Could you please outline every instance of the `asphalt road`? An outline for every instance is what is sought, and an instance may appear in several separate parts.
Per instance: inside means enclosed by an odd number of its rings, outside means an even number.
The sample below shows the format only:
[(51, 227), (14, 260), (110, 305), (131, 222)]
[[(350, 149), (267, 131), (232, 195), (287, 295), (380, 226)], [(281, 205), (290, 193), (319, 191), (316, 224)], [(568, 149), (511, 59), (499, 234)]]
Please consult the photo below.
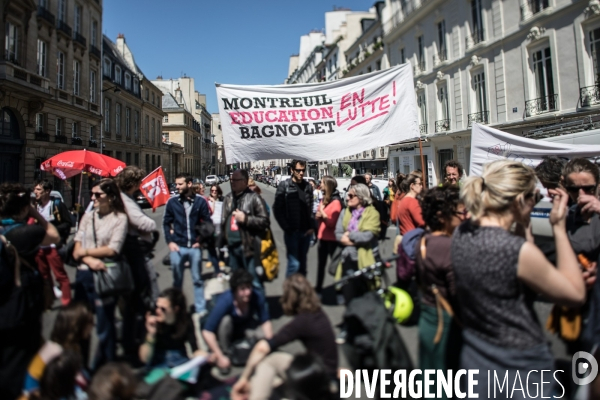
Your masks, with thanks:
[[(283, 316), (278, 301), (282, 293), (282, 285), (285, 278), (286, 265), (285, 248), (282, 231), (274, 218), (271, 218), (271, 226), (280, 256), (280, 275), (275, 281), (264, 284), (270, 307), (275, 332), (290, 319), (289, 317)], [(333, 278), (326, 274), (325, 287), (323, 294), (323, 307), (337, 333), (337, 324), (341, 322), (344, 309), (344, 305), (338, 305), (333, 287)], [(170, 268), (162, 264), (162, 259), (169, 252), (161, 232), (161, 238), (157, 245), (154, 260), (154, 264), (159, 275), (158, 282), (161, 289), (168, 287), (172, 284), (172, 274)], [(418, 367), (418, 334), (417, 327), (405, 327), (397, 326), (408, 349), (414, 365)], [(311, 282), (316, 282), (317, 259), (316, 245), (310, 249), (308, 256), (308, 277)], [(554, 337), (547, 335), (553, 352), (557, 358), (570, 361), (566, 355), (564, 345)], [(391, 255), (395, 230), (392, 226), (387, 233), (388, 239), (381, 244), (381, 252), (384, 258)], [(193, 299), (191, 272), (187, 269), (184, 276), (184, 291), (190, 305)], [(48, 337), (57, 311), (53, 310), (44, 314), (44, 336)], [(275, 188), (259, 183), (262, 190), (262, 195), (266, 202), (271, 206), (274, 200)], [(547, 303), (536, 303), (540, 323), (545, 324), (550, 307)], [(212, 269), (204, 268), (203, 275), (207, 281), (206, 285), (212, 288), (217, 287), (221, 284), (212, 277)], [(157, 226), (162, 230), (162, 218), (164, 208), (160, 208), (154, 213), (150, 210), (146, 210), (147, 214), (157, 222)], [(303, 351), (302, 345), (298, 343), (293, 343), (282, 349), (294, 353)], [(340, 350), (340, 367), (349, 367), (341, 351)], [(74, 281), (75, 269), (67, 267), (70, 278)], [(230, 190), (229, 183), (225, 183), (221, 186), (226, 195)], [(391, 279), (394, 273), (391, 267), (388, 273)], [(240, 373), (240, 369), (233, 369), (232, 374)], [(54, 305), (59, 306), (58, 299)]]

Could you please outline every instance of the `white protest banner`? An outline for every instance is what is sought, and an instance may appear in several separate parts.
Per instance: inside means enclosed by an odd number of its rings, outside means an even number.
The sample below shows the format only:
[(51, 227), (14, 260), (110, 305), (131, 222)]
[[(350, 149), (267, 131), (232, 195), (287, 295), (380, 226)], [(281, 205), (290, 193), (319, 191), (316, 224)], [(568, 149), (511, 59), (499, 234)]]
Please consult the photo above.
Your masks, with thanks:
[(484, 164), (497, 160), (508, 159), (519, 161), (532, 167), (536, 166), (542, 161), (542, 157), (553, 155), (570, 159), (579, 157), (590, 158), (596, 158), (600, 156), (600, 145), (582, 145), (550, 142), (546, 141), (525, 138), (510, 134), (484, 125), (474, 124), (472, 128), (471, 139), (471, 158), (469, 175), (481, 175)]
[(226, 157), (228, 163), (244, 162), (271, 159), (301, 159), (315, 161), (340, 158), (369, 149), (394, 143), (419, 136), (417, 111), (411, 64), (404, 64), (393, 68), (359, 76), (323, 83), (265, 86), (242, 86), (217, 84), (216, 88)]

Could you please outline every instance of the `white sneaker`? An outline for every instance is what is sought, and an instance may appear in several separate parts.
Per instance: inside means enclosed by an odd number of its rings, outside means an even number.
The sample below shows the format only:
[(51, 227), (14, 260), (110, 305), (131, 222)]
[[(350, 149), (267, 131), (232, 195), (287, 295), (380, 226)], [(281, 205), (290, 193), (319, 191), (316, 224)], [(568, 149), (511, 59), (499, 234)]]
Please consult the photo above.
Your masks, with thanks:
[(56, 286), (53, 287), (54, 294), (56, 298), (62, 298), (62, 291)]

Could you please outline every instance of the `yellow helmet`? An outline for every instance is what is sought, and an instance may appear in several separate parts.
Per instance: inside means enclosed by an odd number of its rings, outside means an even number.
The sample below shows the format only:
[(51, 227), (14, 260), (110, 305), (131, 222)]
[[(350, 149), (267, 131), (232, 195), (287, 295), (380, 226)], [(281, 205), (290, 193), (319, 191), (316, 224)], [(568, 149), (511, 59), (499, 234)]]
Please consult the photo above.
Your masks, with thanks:
[(389, 286), (385, 295), (384, 301), (387, 309), (392, 308), (392, 315), (400, 324), (409, 319), (413, 312), (414, 308), (414, 304), (412, 299), (408, 292), (403, 289), (393, 286)]

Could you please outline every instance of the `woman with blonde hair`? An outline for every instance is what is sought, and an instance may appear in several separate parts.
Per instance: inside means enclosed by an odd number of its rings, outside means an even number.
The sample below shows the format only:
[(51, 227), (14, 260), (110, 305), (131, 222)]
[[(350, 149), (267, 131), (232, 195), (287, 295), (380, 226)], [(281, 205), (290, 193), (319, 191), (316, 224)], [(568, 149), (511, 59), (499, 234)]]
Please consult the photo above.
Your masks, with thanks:
[[(551, 190), (553, 205), (549, 219), (553, 230), (557, 252), (557, 268), (553, 266), (533, 243), (532, 236), (527, 232), (530, 222), (530, 214), (540, 196), (536, 189), (536, 177), (533, 169), (518, 162), (503, 160), (484, 165), (482, 176), (468, 177), (461, 188), (461, 197), (472, 218), (459, 226), (454, 233), (451, 246), (451, 258), (455, 274), (460, 320), (463, 326), (463, 345), (460, 358), (460, 368), (470, 369), (493, 370), (500, 376), (508, 375), (508, 381), (513, 383), (518, 376), (528, 376), (526, 387), (531, 392), (537, 393), (537, 382), (542, 381), (541, 370), (553, 370), (554, 361), (532, 304), (539, 294), (560, 305), (581, 305), (585, 299), (585, 288), (582, 274), (566, 233), (567, 195), (562, 189)], [(488, 385), (478, 385), (479, 397), (487, 397)], [(540, 390), (547, 396), (553, 388), (548, 385)], [(526, 232), (521, 236), (513, 232)], [(529, 377), (529, 370), (536, 376)]]

